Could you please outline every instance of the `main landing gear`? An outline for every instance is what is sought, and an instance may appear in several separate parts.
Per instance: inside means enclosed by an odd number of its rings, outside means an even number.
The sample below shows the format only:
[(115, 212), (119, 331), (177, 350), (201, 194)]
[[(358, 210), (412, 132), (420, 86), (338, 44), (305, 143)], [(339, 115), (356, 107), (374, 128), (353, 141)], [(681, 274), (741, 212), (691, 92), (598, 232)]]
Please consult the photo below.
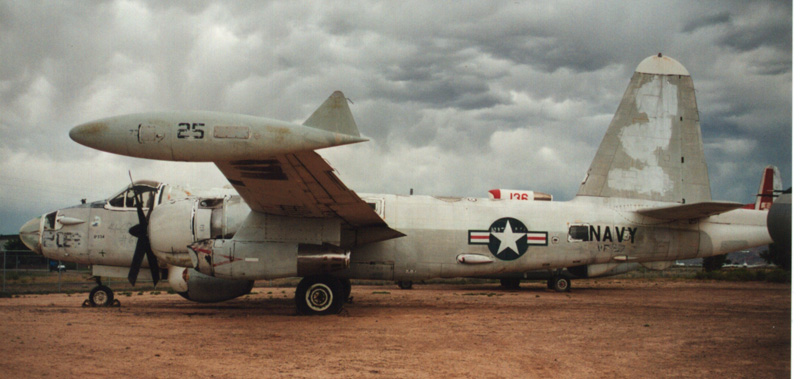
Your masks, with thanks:
[(94, 277), (98, 285), (92, 289), (87, 300), (83, 302), (82, 306), (87, 307), (97, 307), (101, 306), (106, 307), (119, 307), (120, 303), (119, 300), (114, 299), (114, 292), (109, 288), (101, 283), (100, 277)]
[(547, 285), (548, 289), (552, 289), (558, 292), (569, 292), (571, 288), (571, 280), (563, 275), (556, 275), (548, 279)]
[(320, 315), (337, 314), (341, 311), (345, 301), (349, 300), (351, 287), (349, 279), (340, 279), (325, 275), (316, 275), (303, 278), (296, 289), (295, 298), (296, 307), (299, 313), (305, 315)]

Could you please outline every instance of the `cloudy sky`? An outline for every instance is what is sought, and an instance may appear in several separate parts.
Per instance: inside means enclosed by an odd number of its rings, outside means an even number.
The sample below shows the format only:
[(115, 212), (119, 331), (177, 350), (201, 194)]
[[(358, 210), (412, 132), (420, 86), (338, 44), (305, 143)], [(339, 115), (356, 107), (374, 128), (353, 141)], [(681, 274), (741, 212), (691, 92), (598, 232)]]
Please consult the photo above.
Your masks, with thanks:
[(221, 4), (190, 1), (93, 1), (71, 2), (0, 0), (0, 234), (13, 234), (28, 219), (58, 208), (107, 197), (128, 183), (128, 169), (137, 180), (146, 178), (199, 187), (221, 187), (227, 183), (214, 165), (148, 161), (98, 152), (72, 142), (67, 135), (71, 126), (102, 117), (145, 111), (195, 109), (242, 113), (302, 123), (334, 90), (341, 90), (352, 100), (351, 109), (362, 133), (372, 141), (321, 151), (348, 186), (359, 192), (414, 194), (485, 197), (492, 188), (530, 189), (554, 194), (556, 200), (569, 200), (574, 196), (638, 62), (659, 51), (681, 62), (691, 73), (695, 83), (713, 199), (752, 202), (764, 165), (778, 165), (786, 186), (791, 185), (792, 7), (789, 1), (584, 2), (580, 1), (453, 2), (411, 1), (286, 2), (241, 1)]

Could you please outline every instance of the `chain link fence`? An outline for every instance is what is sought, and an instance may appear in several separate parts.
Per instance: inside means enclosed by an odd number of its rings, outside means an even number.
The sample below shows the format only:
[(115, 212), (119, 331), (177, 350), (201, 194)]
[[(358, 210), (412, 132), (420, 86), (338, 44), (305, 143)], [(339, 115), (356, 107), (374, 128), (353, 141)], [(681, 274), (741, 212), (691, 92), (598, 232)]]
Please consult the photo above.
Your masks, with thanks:
[[(2, 285), (2, 294), (7, 295), (52, 293), (57, 292), (69, 293), (88, 292), (97, 285), (93, 278), (90, 266), (50, 259), (29, 251), (10, 250), (0, 252), (3, 256)], [(142, 283), (132, 288), (126, 279), (103, 277), (102, 283), (116, 291), (154, 291), (152, 284)], [(170, 287), (163, 279), (155, 289), (163, 291), (169, 291)]]

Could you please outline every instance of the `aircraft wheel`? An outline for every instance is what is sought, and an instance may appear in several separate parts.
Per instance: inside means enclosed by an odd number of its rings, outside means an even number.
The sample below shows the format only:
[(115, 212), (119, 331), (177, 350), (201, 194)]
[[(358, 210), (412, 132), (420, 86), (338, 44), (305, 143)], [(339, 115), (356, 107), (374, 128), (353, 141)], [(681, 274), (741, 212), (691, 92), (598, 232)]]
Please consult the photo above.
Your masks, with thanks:
[(336, 314), (340, 312), (343, 306), (344, 300), (342, 282), (338, 279), (327, 276), (313, 276), (303, 278), (297, 287), (295, 296), (296, 308), (300, 314), (309, 315), (319, 315)]
[(407, 280), (405, 281), (398, 281), (397, 283), (400, 288), (406, 290), (411, 289), (413, 286), (413, 281)]
[(557, 276), (557, 277), (553, 279), (553, 289), (557, 292), (566, 292), (570, 291), (571, 287), (571, 280), (563, 276)]
[(89, 301), (92, 306), (110, 306), (114, 301), (114, 295), (112, 290), (106, 286), (100, 285), (94, 288), (90, 293), (89, 297)]

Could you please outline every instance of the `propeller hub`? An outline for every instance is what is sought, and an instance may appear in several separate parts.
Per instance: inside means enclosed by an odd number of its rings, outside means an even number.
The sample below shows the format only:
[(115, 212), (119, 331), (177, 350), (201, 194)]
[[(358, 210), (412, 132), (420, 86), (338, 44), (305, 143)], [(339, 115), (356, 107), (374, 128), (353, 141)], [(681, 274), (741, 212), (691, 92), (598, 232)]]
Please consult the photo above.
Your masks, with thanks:
[(136, 224), (138, 225), (135, 225), (129, 229), (129, 233), (133, 236), (137, 238), (147, 238), (147, 225), (140, 224)]

